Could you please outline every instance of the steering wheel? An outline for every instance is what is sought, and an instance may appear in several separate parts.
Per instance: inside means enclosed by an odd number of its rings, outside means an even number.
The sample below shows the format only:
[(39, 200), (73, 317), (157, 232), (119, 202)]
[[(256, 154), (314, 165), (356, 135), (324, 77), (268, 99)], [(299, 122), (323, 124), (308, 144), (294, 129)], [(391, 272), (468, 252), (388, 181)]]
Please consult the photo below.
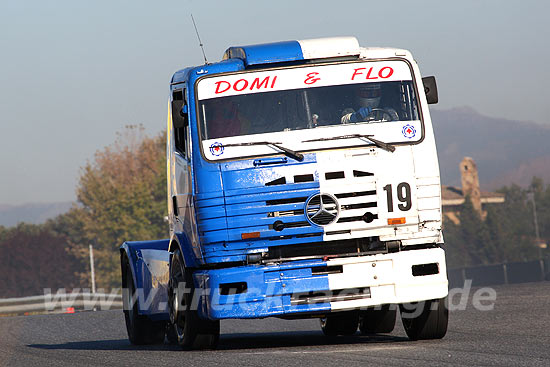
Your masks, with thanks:
[(367, 121), (392, 121), (394, 120), (391, 113), (388, 110), (380, 108), (373, 108), (367, 117)]

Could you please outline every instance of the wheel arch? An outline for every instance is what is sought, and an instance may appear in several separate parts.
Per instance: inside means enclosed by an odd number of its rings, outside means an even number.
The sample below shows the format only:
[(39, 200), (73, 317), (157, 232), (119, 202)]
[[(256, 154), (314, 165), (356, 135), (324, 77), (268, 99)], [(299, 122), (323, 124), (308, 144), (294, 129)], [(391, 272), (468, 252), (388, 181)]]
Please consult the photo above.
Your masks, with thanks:
[(192, 243), (186, 234), (182, 232), (176, 232), (171, 238), (169, 243), (168, 250), (171, 253), (178, 249), (182, 255), (185, 268), (195, 268), (198, 266), (198, 262), (194, 253)]

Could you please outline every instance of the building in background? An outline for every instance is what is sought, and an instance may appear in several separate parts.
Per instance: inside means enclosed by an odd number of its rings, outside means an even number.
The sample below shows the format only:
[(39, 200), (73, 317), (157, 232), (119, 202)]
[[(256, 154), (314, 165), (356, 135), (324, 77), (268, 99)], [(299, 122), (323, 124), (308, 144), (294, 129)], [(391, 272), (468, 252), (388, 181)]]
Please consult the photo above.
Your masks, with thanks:
[(493, 192), (486, 192), (480, 190), (479, 180), (477, 166), (474, 160), (470, 157), (465, 157), (461, 162), (459, 167), (461, 172), (461, 181), (462, 187), (458, 188), (453, 186), (442, 186), (442, 203), (443, 215), (456, 224), (459, 224), (458, 213), (465, 200), (465, 196), (469, 196), (474, 208), (479, 214), (482, 219), (486, 218), (486, 213), (483, 209), (484, 205), (491, 204), (499, 204), (504, 202), (505, 198), (504, 194)]

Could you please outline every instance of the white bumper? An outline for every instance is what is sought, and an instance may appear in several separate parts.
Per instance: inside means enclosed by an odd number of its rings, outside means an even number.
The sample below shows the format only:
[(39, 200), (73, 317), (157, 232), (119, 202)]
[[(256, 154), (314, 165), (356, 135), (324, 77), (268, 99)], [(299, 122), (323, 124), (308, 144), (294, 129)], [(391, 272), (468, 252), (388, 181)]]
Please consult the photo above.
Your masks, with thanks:
[[(369, 287), (371, 296), (367, 298), (345, 301), (331, 302), (331, 310), (346, 309), (396, 303), (403, 303), (442, 298), (448, 295), (448, 282), (446, 274), (445, 254), (443, 250), (439, 248), (432, 249), (411, 250), (394, 253), (369, 256), (365, 257), (336, 259), (327, 261), (327, 266), (342, 266), (342, 273), (329, 274), (329, 288), (333, 290)], [(414, 265), (438, 263), (438, 274), (414, 276), (412, 269)]]

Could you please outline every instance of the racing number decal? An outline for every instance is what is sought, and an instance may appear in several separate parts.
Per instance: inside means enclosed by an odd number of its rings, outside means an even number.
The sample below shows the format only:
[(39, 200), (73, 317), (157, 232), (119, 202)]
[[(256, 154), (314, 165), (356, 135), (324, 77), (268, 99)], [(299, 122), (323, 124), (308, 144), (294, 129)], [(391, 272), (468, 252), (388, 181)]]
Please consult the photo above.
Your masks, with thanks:
[[(397, 198), (400, 203), (398, 205), (399, 210), (403, 211), (407, 211), (411, 209), (412, 205), (411, 194), (411, 189), (409, 184), (405, 182), (397, 184)], [(387, 197), (387, 202), (388, 212), (394, 212), (393, 203), (393, 193), (392, 186), (393, 185), (389, 184), (385, 186), (384, 185), (383, 190), (386, 191)]]

